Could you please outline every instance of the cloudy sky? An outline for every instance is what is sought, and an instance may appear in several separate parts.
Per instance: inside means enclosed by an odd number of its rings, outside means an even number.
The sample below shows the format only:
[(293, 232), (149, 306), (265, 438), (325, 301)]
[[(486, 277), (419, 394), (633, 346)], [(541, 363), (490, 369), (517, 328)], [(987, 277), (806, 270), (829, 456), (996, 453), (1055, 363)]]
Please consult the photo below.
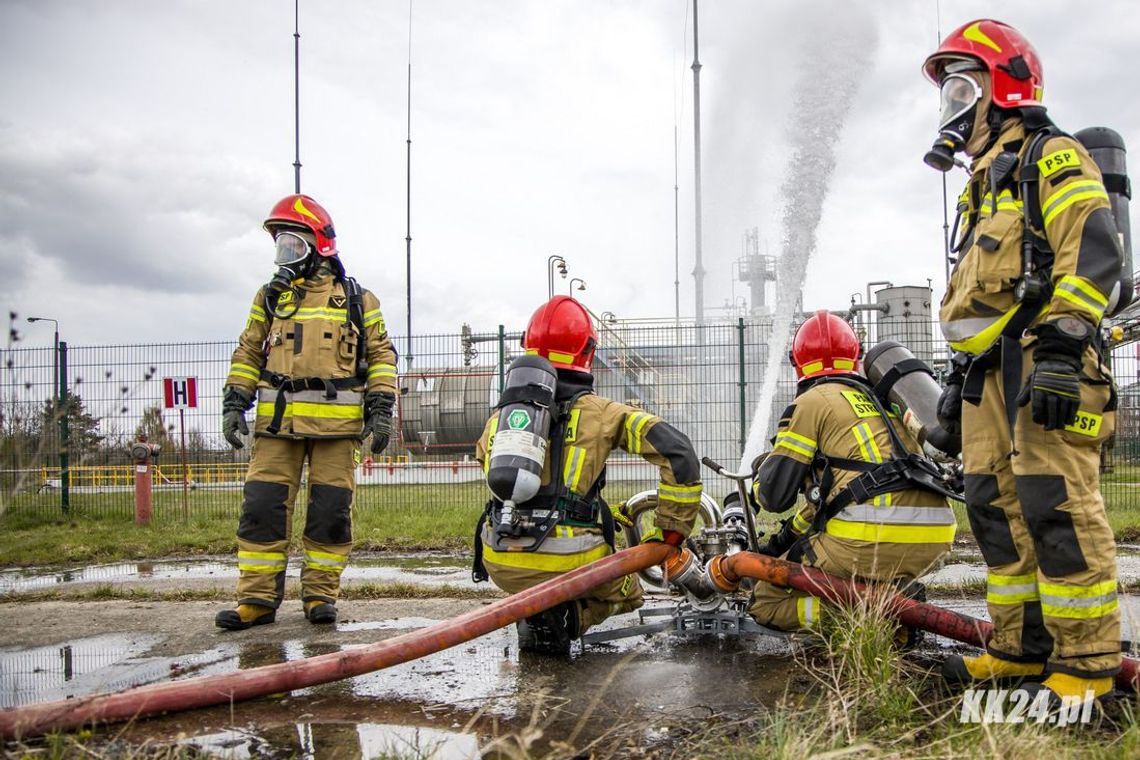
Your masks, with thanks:
[[(293, 4), (291, 0), (0, 0), (0, 302), (21, 315), (55, 316), (72, 344), (234, 339), (241, 328), (254, 290), (272, 275), (270, 239), (259, 227), (271, 204), (293, 188)], [(519, 326), (547, 293), (547, 256), (560, 253), (588, 289), (579, 294), (592, 309), (629, 317), (672, 317), (674, 309), (674, 128), (679, 127), (681, 312), (694, 313), (691, 28), (686, 0), (413, 0), (411, 13), (413, 172), (413, 326), (418, 333)], [(805, 290), (805, 306), (841, 308), (871, 280), (942, 286), (942, 182), (920, 159), (935, 135), (937, 92), (918, 73), (922, 60), (936, 45), (939, 12), (943, 32), (994, 9), (981, 1), (707, 0), (700, 7), (706, 307), (719, 307), (746, 290), (731, 279), (746, 228), (758, 227), (764, 249), (781, 252), (784, 184), (796, 170), (788, 128), (839, 97), (836, 88), (858, 87), (839, 133)], [(392, 333), (405, 333), (405, 147), (409, 13), (408, 1), (301, 0), (302, 188), (332, 211), (345, 266), (381, 298)], [(1140, 8), (1127, 0), (1105, 0), (1082, 7), (1055, 0), (1008, 0), (1000, 13), (1033, 41), (1046, 65), (1046, 103), (1062, 128), (1110, 125), (1140, 147), (1140, 93), (1135, 82)], [(28, 343), (50, 342), (50, 328), (26, 326)], [(949, 181), (954, 196), (966, 177), (959, 170)]]

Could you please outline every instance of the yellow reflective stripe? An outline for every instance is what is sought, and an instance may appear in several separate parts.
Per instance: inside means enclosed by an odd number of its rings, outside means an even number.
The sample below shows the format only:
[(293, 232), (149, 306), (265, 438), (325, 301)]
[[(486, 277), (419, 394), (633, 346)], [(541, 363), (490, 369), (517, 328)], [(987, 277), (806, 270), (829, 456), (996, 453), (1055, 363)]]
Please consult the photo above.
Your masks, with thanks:
[(1023, 207), (1022, 202), (1013, 198), (1011, 191), (1007, 189), (1002, 191), (999, 195), (996, 208), (999, 211), (1011, 211), (1020, 212)]
[(234, 376), (243, 377), (257, 381), (260, 377), (260, 369), (251, 365), (237, 362), (233, 362), (230, 367), (229, 374)]
[(659, 498), (668, 499), (674, 502), (684, 504), (699, 504), (701, 500), (702, 490), (702, 484), (690, 485), (673, 485), (660, 482), (657, 489)]
[(973, 355), (979, 355), (989, 348), (1000, 336), (1005, 327), (1020, 308), (1020, 304), (1016, 304), (990, 325), (972, 337), (963, 341), (949, 343), (954, 350), (963, 352)]
[(801, 367), (801, 371), (804, 376), (810, 375), (820, 371), (824, 368), (824, 363), (821, 361), (817, 361), (806, 364)]
[(796, 603), (797, 618), (801, 628), (808, 628), (818, 622), (819, 618), (819, 613), (821, 609), (820, 600), (812, 596), (806, 596), (802, 597), (798, 597)]
[(833, 368), (843, 370), (852, 370), (855, 366), (855, 361), (847, 359), (837, 358), (833, 360)]
[[(284, 417), (293, 416), (332, 419), (363, 419), (363, 408), (358, 404), (325, 404), (309, 402), (288, 402), (285, 407)], [(257, 415), (262, 416), (272, 417), (275, 412), (275, 402), (258, 402), (257, 407)]]
[(347, 318), (347, 310), (323, 307), (304, 307), (299, 309), (289, 318), (295, 321), (305, 321), (319, 319), (325, 319), (344, 322)]
[(483, 470), (486, 475), (489, 471), (491, 456), (490, 450), (493, 444), (494, 437), (497, 431), (498, 424), (499, 420), (497, 415), (492, 417), (488, 428), (487, 443), (487, 450), (484, 457), (483, 466)]
[(1094, 199), (1102, 199), (1108, 201), (1108, 195), (1102, 183), (1096, 180), (1085, 180), (1067, 184), (1047, 198), (1043, 205), (1042, 210), (1046, 229), (1055, 217), (1074, 203), (1085, 200)]
[(1019, 604), (1031, 601), (1036, 601), (1040, 598), (1037, 583), (1037, 576), (1035, 572), (1014, 576), (999, 575), (989, 570), (987, 577), (987, 602), (994, 604)]
[(347, 555), (343, 555), (325, 552), (313, 551), (305, 551), (305, 566), (309, 569), (335, 573), (339, 574), (345, 569), (348, 559)]
[(547, 358), (552, 362), (567, 364), (573, 364), (575, 358), (573, 354), (551, 351), (547, 351)]
[(607, 556), (611, 549), (604, 543), (587, 551), (573, 554), (546, 554), (538, 552), (498, 552), (485, 543), (483, 550), (484, 561), (506, 567), (529, 569), (552, 572), (567, 572)]
[(266, 320), (266, 315), (265, 311), (262, 307), (254, 305), (250, 310), (249, 319), (254, 321), (265, 322)]
[(814, 440), (790, 431), (777, 432), (775, 448), (784, 447), (794, 452), (810, 458), (813, 457), (817, 449), (817, 442)]
[(389, 364), (379, 364), (370, 366), (367, 377), (370, 379), (376, 377), (390, 377), (395, 378), (397, 375), (397, 369), (395, 365)]
[(802, 512), (797, 511), (793, 516), (792, 523), (792, 528), (794, 532), (801, 534), (806, 533), (812, 524), (803, 516)]
[[(882, 463), (884, 460), (875, 440), (873, 432), (869, 423), (863, 422), (852, 428), (852, 432), (856, 439), (864, 459), (870, 463)], [(873, 498), (871, 503), (876, 506), (890, 506), (891, 502), (890, 493), (885, 493)]]
[(363, 313), (363, 326), (366, 328), (376, 324), (380, 324), (380, 331), (384, 333), (384, 319), (380, 309), (379, 308)]
[(1044, 582), (1039, 583), (1042, 610), (1044, 615), (1073, 619), (1088, 619), (1102, 617), (1118, 608), (1117, 583), (1114, 579), (1089, 586), (1073, 586)]
[(836, 537), (875, 543), (896, 543), (909, 544), (930, 543), (934, 544), (952, 542), (956, 531), (956, 525), (916, 526), (893, 524), (850, 522), (834, 518), (826, 524), (825, 532)]
[(585, 461), (586, 451), (583, 447), (575, 446), (568, 446), (563, 469), (563, 482), (570, 491), (576, 492), (582, 475), (583, 467)]
[(276, 573), (284, 571), (287, 566), (287, 555), (280, 552), (252, 552), (239, 550), (237, 555), (239, 571), (259, 573)]
[(1097, 321), (1102, 318), (1109, 299), (1086, 280), (1078, 276), (1066, 275), (1059, 281), (1055, 290), (1055, 294), (1070, 301), (1092, 313)]
[(642, 442), (641, 441), (641, 435), (644, 428), (655, 416), (645, 413), (638, 412), (627, 416), (625, 420), (625, 426), (627, 441), (630, 453), (641, 453)]

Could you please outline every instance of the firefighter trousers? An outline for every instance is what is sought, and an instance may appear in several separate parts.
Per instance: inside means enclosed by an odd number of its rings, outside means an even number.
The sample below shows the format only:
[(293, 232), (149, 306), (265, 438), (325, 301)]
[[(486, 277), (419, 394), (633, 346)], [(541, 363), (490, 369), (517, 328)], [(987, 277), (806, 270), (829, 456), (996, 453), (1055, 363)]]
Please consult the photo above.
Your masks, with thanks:
[(335, 603), (338, 597), (340, 576), (346, 565), (352, 545), (351, 506), (355, 484), (355, 468), (360, 459), (360, 441), (356, 439), (290, 439), (261, 436), (255, 438), (245, 485), (241, 517), (238, 530), (239, 603), (278, 608), (283, 598), (294, 503), (300, 485), (304, 464), (308, 461), (308, 486), (309, 498), (303, 535), (303, 562), (301, 570), (301, 600)]
[[(1016, 409), (1012, 442), (1005, 400), (1018, 374), (1011, 372), (1003, 385), (1001, 364), (986, 371), (980, 402), (962, 404), (963, 458), (968, 519), (988, 567), (987, 602), (994, 629), (987, 648), (994, 657), (1017, 662), (1048, 662), (1048, 669), (1089, 678), (1114, 674), (1120, 667), (1120, 612), (1118, 607), (1114, 537), (1107, 521), (1099, 484), (1100, 448), (1115, 429), (1115, 398), (1111, 376), (1092, 347), (1083, 357), (1080, 410), (1076, 423), (1063, 430), (1048, 431), (1032, 421), (1030, 405)], [(1006, 350), (1021, 351), (1021, 385), (1033, 367), (1030, 352), (1024, 345)]]
[[(855, 578), (863, 582), (893, 582), (901, 586), (931, 571), (950, 548), (950, 544), (869, 543), (818, 533), (809, 538), (810, 550), (804, 552), (803, 564), (842, 578)], [(822, 617), (822, 601), (806, 592), (774, 585), (766, 582), (756, 582), (748, 612), (758, 624), (785, 631), (806, 630), (819, 624)]]
[[(493, 583), (502, 590), (512, 594), (520, 592), (612, 553), (610, 547), (605, 544), (599, 529), (558, 526), (555, 533), (546, 539), (538, 549), (532, 552), (513, 551), (497, 552), (491, 548), (490, 527), (485, 527), (482, 538), (484, 566)], [(637, 576), (629, 575), (594, 588), (577, 600), (580, 604), (580, 624), (578, 635), (613, 615), (635, 610), (643, 606), (643, 592)]]

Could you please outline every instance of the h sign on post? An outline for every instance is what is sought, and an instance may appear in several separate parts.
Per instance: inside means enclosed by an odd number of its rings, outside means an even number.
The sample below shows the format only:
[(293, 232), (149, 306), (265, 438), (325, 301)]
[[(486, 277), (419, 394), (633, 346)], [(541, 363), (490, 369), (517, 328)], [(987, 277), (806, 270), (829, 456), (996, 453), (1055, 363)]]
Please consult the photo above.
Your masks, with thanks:
[(164, 391), (164, 409), (170, 409), (197, 408), (196, 377), (169, 377), (163, 379)]

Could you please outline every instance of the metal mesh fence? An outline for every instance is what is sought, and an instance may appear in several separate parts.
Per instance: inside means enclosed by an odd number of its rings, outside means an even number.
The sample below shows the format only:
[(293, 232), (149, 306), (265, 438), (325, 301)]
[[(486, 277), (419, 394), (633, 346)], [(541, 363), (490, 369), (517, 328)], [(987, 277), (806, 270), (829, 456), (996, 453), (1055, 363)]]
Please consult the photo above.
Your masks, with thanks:
[[(0, 389), (0, 484), (7, 507), (59, 515), (65, 495), (69, 514), (134, 515), (134, 467), (127, 451), (140, 432), (163, 448), (154, 476), (154, 515), (159, 520), (189, 515), (237, 516), (249, 449), (233, 451), (220, 436), (221, 392), (234, 342), (95, 346), (7, 349)], [(689, 436), (698, 452), (733, 467), (740, 460), (758, 403), (770, 405), (770, 429), (795, 394), (795, 376), (785, 356), (769, 356), (773, 320), (762, 317), (705, 322), (598, 320), (599, 344), (594, 367), (598, 394), (655, 412)], [(484, 498), (481, 470), (474, 459), (474, 445), (498, 397), (507, 366), (521, 353), (519, 328), (501, 327), (487, 331), (415, 336), (412, 368), (401, 368), (397, 431), (383, 456), (365, 456), (358, 469), (357, 509), (380, 509), (403, 506), (480, 505)], [(1140, 506), (1140, 343), (1129, 335), (1108, 353), (1119, 387), (1118, 433), (1103, 452), (1103, 490), (1110, 506)], [(940, 371), (946, 361), (945, 347), (927, 313), (917, 315), (860, 314), (854, 324), (867, 345), (887, 338), (906, 343), (913, 352)], [(610, 461), (607, 492), (614, 499), (654, 485), (657, 473), (639, 457), (618, 453)], [(197, 377), (199, 404), (183, 413), (163, 409), (163, 377)], [(763, 376), (772, 360), (777, 374), (776, 392), (771, 399), (759, 400)], [(62, 402), (56, 376), (61, 369), (66, 379), (66, 400)]]

